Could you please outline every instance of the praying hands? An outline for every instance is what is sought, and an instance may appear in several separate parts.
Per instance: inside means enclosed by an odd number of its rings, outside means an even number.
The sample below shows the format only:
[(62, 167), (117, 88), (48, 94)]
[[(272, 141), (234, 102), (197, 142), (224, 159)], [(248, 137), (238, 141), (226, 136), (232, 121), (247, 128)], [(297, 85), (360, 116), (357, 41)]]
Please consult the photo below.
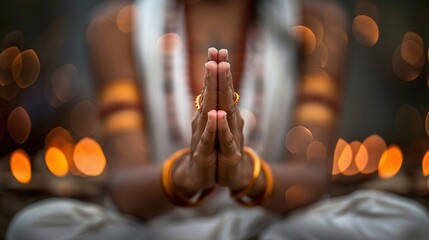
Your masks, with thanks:
[(191, 196), (197, 192), (218, 185), (228, 187), (232, 193), (244, 189), (252, 177), (253, 166), (251, 161), (243, 151), (244, 144), (243, 131), (244, 121), (236, 104), (238, 101), (239, 95), (235, 93), (231, 74), (230, 65), (228, 62), (228, 51), (224, 49), (219, 51), (211, 47), (208, 51), (208, 61), (205, 65), (205, 72), (203, 90), (201, 96), (198, 96), (196, 100), (198, 110), (196, 113), (192, 122), (192, 138), (190, 150), (190, 155), (183, 161), (178, 162), (174, 177), (174, 183), (184, 196)]

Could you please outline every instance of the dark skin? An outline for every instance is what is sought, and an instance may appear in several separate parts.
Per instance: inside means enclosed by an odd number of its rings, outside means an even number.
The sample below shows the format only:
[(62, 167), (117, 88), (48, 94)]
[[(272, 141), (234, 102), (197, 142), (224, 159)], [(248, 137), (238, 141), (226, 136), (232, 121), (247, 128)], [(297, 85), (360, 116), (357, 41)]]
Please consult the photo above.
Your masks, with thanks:
[(206, 72), (204, 82), (201, 107), (201, 111), (197, 112), (192, 122), (192, 131), (191, 154), (186, 160), (188, 164), (184, 163), (179, 165), (176, 171), (176, 185), (182, 192), (189, 196), (205, 188), (213, 187), (217, 184), (228, 187), (234, 191), (242, 189), (250, 179), (252, 169), (251, 164), (243, 155), (243, 133), (242, 133), (244, 122), (237, 107), (234, 103), (234, 92), (230, 67), (228, 61), (228, 52), (224, 49), (218, 52), (215, 48), (211, 48), (208, 52), (209, 61), (206, 64)]
[[(192, 140), (190, 144), (191, 154), (185, 156), (174, 165), (173, 183), (176, 190), (181, 194), (188, 197), (203, 189), (217, 185), (226, 187), (233, 191), (238, 191), (244, 188), (251, 178), (253, 169), (252, 161), (243, 152), (243, 128), (244, 122), (239, 110), (234, 104), (233, 66), (239, 65), (236, 57), (230, 55), (225, 49), (219, 50), (212, 48), (202, 56), (195, 55), (195, 59), (209, 59), (204, 67), (194, 69), (204, 69), (202, 107), (201, 111), (197, 111), (192, 122)], [(165, 213), (174, 207), (165, 196), (160, 183), (161, 165), (152, 163), (144, 121), (144, 111), (132, 110), (115, 112), (104, 119), (105, 124), (114, 119), (133, 111), (135, 117), (134, 121), (142, 122), (140, 127), (113, 132), (106, 132), (104, 147), (109, 163), (108, 191), (120, 211), (134, 215), (145, 221)], [(316, 201), (327, 189), (330, 177), (331, 162), (329, 158), (303, 165), (300, 161), (285, 161), (270, 165), (274, 177), (275, 187), (271, 198), (263, 205), (266, 209), (280, 213), (285, 213)], [(102, 39), (109, 39), (101, 44), (90, 43), (90, 51), (94, 72), (100, 93), (110, 85), (121, 79), (137, 89), (137, 69), (133, 59), (132, 34), (119, 32), (109, 19), (114, 18), (120, 9), (118, 5), (108, 6), (101, 13), (108, 19), (94, 26), (94, 34)], [(304, 125), (312, 131), (315, 139), (323, 143), (329, 153), (332, 146), (332, 131), (336, 123), (322, 124), (306, 119), (296, 119), (295, 125)], [(304, 186), (309, 194), (291, 203), (285, 203), (285, 192), (295, 185)], [(261, 174), (258, 178), (255, 186), (248, 195), (252, 197), (259, 197), (265, 190), (265, 175)], [(338, 86), (342, 68), (335, 62), (326, 65), (330, 75), (335, 76)], [(315, 56), (310, 55), (303, 58), (303, 72), (313, 67)], [(130, 148), (124, 151), (122, 146), (124, 142), (133, 143), (141, 147)], [(304, 5), (304, 12), (307, 8), (313, 15), (318, 16), (320, 10), (309, 8)], [(226, 1), (224, 7), (244, 7), (238, 4), (229, 6)], [(344, 55), (343, 50), (334, 54)], [(227, 11), (219, 6), (218, 11)], [(199, 75), (193, 71), (192, 76)], [(298, 103), (297, 110), (302, 106)]]

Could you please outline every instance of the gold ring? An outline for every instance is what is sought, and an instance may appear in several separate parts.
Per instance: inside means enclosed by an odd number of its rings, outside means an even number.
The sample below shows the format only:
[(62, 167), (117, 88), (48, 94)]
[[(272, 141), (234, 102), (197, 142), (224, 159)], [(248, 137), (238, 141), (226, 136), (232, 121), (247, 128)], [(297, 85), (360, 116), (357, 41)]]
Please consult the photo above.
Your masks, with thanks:
[(240, 95), (236, 92), (234, 92), (235, 97), (234, 102), (234, 106), (237, 104), (240, 98)]
[[(198, 94), (200, 95), (197, 95), (194, 102), (195, 104), (195, 106), (197, 110), (201, 110), (201, 100), (202, 94)], [(234, 106), (239, 102), (240, 96), (237, 92), (234, 92)]]
[(202, 108), (201, 107), (200, 99), (202, 95), (203, 94), (198, 94), (200, 95), (197, 95), (194, 102), (195, 102), (195, 106), (198, 111)]

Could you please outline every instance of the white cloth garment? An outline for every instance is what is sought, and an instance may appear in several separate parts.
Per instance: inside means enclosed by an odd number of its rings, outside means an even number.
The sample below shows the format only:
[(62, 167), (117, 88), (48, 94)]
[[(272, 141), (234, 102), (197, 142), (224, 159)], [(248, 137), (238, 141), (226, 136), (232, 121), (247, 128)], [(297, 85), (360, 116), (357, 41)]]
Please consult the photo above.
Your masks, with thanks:
[[(360, 190), (349, 196), (324, 200), (309, 207), (296, 211), (289, 216), (282, 218), (261, 219), (260, 210), (238, 213), (225, 209), (221, 209), (214, 215), (193, 218), (164, 221), (152, 221), (144, 223), (99, 206), (70, 199), (52, 199), (41, 201), (26, 208), (16, 216), (9, 227), (6, 240), (55, 240), (88, 240), (145, 239), (168, 240), (232, 240), (247, 239), (259, 232), (259, 238), (265, 240), (278, 240), (282, 239), (295, 240), (359, 240), (363, 239), (386, 240), (425, 240), (429, 235), (429, 217), (425, 209), (414, 201), (387, 193), (369, 190)], [(254, 219), (264, 220), (258, 223)]]

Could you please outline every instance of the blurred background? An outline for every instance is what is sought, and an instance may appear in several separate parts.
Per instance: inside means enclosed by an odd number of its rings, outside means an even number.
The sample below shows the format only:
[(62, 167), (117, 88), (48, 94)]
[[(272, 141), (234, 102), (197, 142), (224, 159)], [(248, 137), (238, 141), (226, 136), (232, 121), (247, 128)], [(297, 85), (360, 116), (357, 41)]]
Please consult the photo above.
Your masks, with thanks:
[[(4, 236), (8, 224), (13, 215), (28, 204), (47, 197), (58, 196), (71, 197), (101, 203), (105, 176), (106, 161), (101, 145), (98, 113), (87, 51), (88, 27), (95, 7), (101, 4), (102, 0), (68, 1), (5, 0), (0, 3), (0, 238)], [(343, 41), (349, 49), (349, 63), (342, 103), (342, 116), (334, 158), (332, 195), (340, 195), (365, 187), (388, 190), (415, 199), (429, 207), (429, 181), (429, 83), (428, 68), (429, 48), (429, 2), (425, 0), (367, 0), (339, 1), (347, 13), (349, 30)], [(122, 14), (116, 21), (126, 21), (130, 16)], [(318, 29), (306, 25), (315, 34)]]

